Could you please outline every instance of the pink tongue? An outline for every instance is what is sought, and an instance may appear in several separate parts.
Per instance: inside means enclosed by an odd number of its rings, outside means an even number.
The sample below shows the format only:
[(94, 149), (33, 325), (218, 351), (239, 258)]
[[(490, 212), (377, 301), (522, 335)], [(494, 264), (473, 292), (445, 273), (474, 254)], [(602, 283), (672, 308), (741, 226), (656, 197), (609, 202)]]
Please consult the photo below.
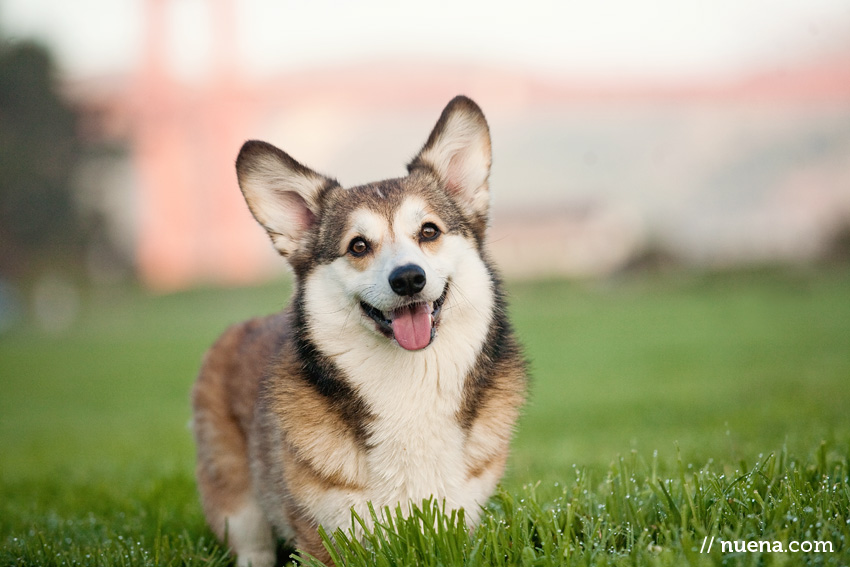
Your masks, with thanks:
[(400, 346), (408, 350), (419, 350), (429, 345), (431, 338), (431, 319), (429, 306), (425, 302), (397, 309), (393, 315), (392, 325), (394, 337)]

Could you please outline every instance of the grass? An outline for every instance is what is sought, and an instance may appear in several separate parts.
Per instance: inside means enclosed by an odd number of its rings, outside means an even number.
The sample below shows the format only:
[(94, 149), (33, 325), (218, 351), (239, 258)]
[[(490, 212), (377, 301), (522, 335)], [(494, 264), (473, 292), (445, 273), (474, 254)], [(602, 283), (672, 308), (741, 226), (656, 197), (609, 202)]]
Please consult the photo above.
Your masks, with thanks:
[[(351, 565), (448, 565), (735, 564), (848, 564), (850, 424), (850, 269), (836, 268), (817, 271), (770, 270), (707, 275), (681, 274), (588, 284), (553, 281), (510, 285), (513, 319), (533, 364), (533, 394), (518, 431), (507, 475), (479, 529), (468, 536), (457, 516), (443, 516), (427, 502), (409, 520), (399, 519), (367, 536), (365, 546), (336, 534), (339, 551)], [(130, 290), (90, 292), (80, 323), (63, 335), (47, 335), (27, 326), (0, 338), (0, 565), (229, 565), (227, 555), (206, 529), (195, 492), (187, 394), (204, 351), (227, 324), (283, 307), (289, 292), (285, 284), (252, 289), (195, 291), (163, 297)], [(704, 537), (727, 540), (830, 541), (835, 552), (787, 554), (721, 552), (716, 543), (711, 555), (698, 553)]]
[[(810, 466), (787, 456), (786, 452), (775, 453), (745, 470), (707, 466), (694, 472), (678, 461), (673, 478), (666, 478), (654, 459), (649, 466), (634, 453), (613, 463), (599, 481), (580, 471), (574, 479), (544, 496), (538, 483), (513, 492), (502, 490), (494, 497), (480, 526), (471, 537), (465, 530), (462, 514), (448, 513), (434, 502), (425, 502), (405, 518), (399, 512), (371, 513), (377, 527), (361, 541), (338, 532), (332, 540), (325, 532), (322, 539), (338, 565), (426, 566), (455, 565), (477, 566), (508, 565), (547, 566), (574, 565), (640, 565), (715, 564), (760, 565), (771, 562), (774, 552), (785, 561), (784, 550), (800, 542), (811, 542), (811, 549), (832, 550), (797, 554), (790, 562), (846, 565), (835, 550), (850, 534), (850, 494), (846, 459), (830, 460), (823, 445), (816, 466)], [(744, 542), (767, 541), (770, 550), (759, 553), (734, 553)], [(319, 565), (310, 557), (298, 557), (301, 565)], [(733, 552), (724, 554), (724, 541)]]

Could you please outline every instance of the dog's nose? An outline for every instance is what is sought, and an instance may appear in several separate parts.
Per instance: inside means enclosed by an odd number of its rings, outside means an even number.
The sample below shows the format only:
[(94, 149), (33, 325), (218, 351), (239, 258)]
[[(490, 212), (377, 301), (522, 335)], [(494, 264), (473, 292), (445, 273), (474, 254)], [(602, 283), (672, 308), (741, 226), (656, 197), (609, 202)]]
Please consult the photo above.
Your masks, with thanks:
[(407, 264), (396, 268), (392, 271), (389, 277), (389, 282), (392, 289), (396, 294), (403, 296), (408, 296), (413, 295), (421, 291), (424, 287), (426, 283), (426, 276), (425, 272), (420, 266), (413, 264)]

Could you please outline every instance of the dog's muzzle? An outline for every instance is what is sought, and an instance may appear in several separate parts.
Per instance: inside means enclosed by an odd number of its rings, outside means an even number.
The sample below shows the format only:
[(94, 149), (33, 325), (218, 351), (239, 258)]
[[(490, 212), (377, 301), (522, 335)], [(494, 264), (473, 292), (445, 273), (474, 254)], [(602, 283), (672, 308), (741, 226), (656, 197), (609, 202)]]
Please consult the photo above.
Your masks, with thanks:
[[(374, 321), (378, 330), (388, 338), (393, 339), (403, 348), (407, 350), (420, 350), (430, 345), (435, 337), (440, 318), (442, 307), (449, 292), (447, 283), (440, 297), (433, 302), (414, 301), (391, 311), (385, 312), (363, 301), (359, 303), (364, 313)], [(415, 282), (398, 283), (399, 286), (417, 286)], [(412, 280), (415, 273), (409, 272), (404, 276)], [(391, 275), (391, 282), (393, 275), (401, 268), (397, 268)], [(398, 294), (412, 296), (419, 292), (415, 292), (411, 294)], [(424, 280), (419, 289), (424, 288)]]

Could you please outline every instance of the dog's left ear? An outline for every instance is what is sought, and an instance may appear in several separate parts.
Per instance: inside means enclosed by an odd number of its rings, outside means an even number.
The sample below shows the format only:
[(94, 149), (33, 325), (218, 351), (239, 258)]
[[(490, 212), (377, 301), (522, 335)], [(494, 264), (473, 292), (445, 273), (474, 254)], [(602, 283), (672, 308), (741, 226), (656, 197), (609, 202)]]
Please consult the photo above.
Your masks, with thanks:
[(290, 257), (302, 246), (305, 235), (315, 226), (320, 212), (322, 195), (332, 188), (338, 186), (336, 181), (323, 176), (304, 166), (276, 147), (265, 142), (252, 140), (244, 144), (237, 159), (236, 166), (239, 185), (251, 212), (260, 225), (266, 230), (279, 253), (285, 257)]
[(491, 145), (488, 125), (483, 113), (476, 103), (464, 96), (457, 96), (447, 105), (423, 148), (407, 167), (409, 172), (422, 167), (428, 168), (434, 172), (447, 190), (461, 206), (465, 208), (472, 218), (486, 222), (489, 205), (489, 192), (488, 181), (491, 163)]

